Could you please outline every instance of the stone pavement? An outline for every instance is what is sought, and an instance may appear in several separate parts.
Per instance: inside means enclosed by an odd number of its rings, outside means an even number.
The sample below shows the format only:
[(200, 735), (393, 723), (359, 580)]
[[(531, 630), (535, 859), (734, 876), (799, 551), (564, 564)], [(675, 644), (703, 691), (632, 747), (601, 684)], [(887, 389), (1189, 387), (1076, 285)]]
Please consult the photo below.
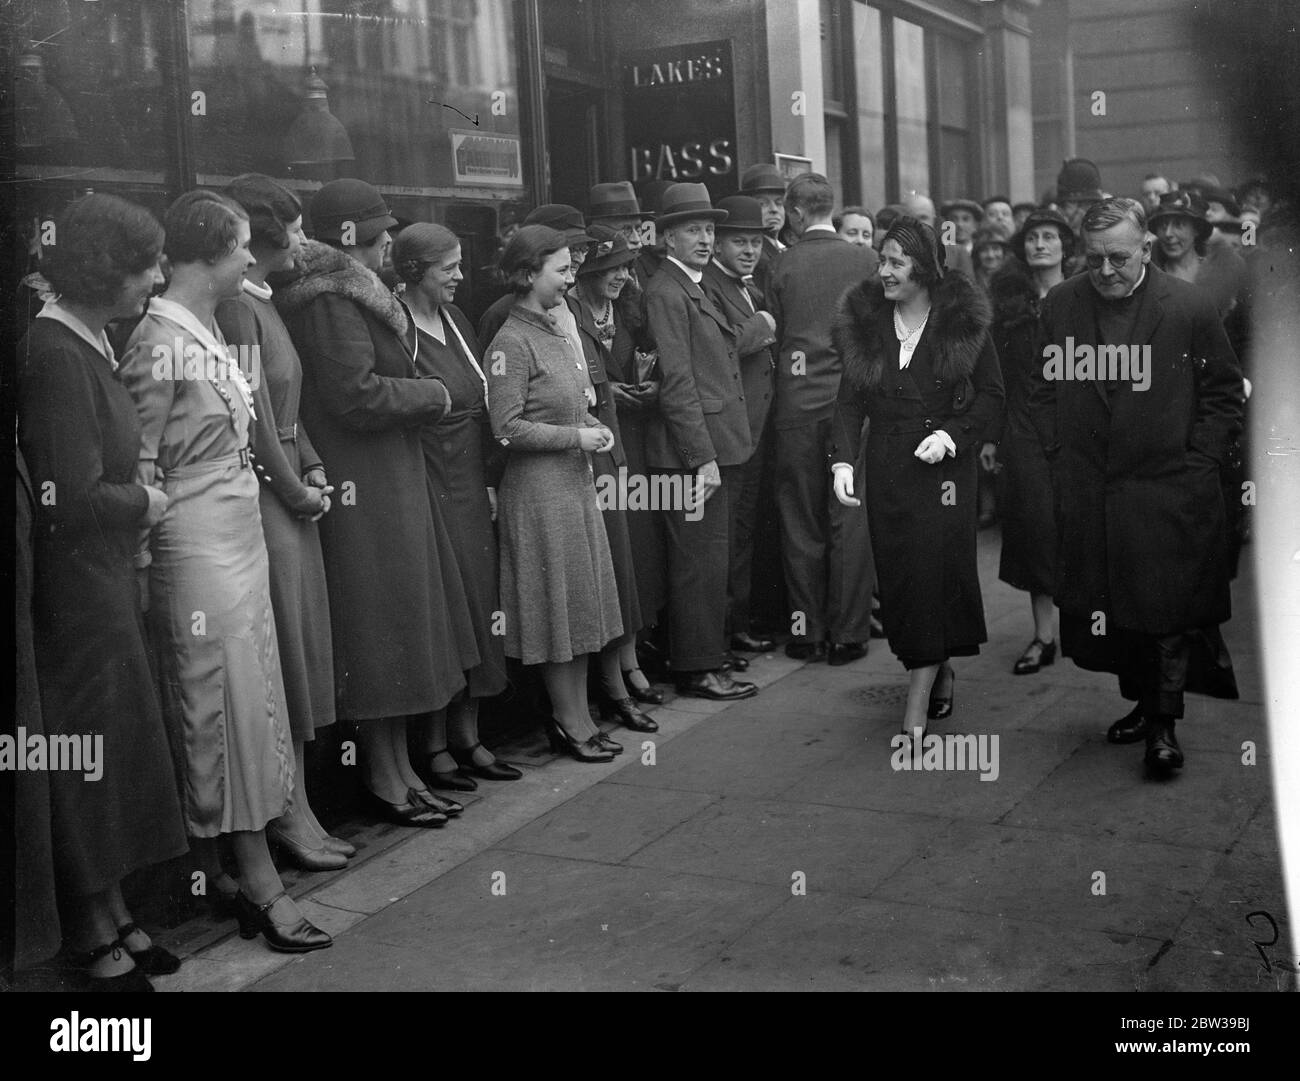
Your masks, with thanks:
[[(1141, 746), (1108, 746), (1104, 729), (1127, 709), (1108, 678), (1060, 661), (1035, 676), (1011, 677), (1010, 665), (1031, 636), (1027, 597), (996, 582), (997, 532), (981, 533), (980, 558), (990, 642), (978, 658), (956, 660), (955, 716), (930, 730), (999, 736), (998, 777), (984, 782), (977, 772), (898, 772), (891, 768), (890, 737), (900, 719), (906, 675), (882, 641), (860, 662), (839, 668), (799, 664), (779, 654), (756, 658), (749, 674), (764, 686), (758, 697), (731, 706), (680, 698), (654, 712), (663, 730), (650, 738), (616, 730), (628, 751), (612, 765), (581, 764), (521, 745), (500, 753), (527, 768), (524, 781), (482, 785), (462, 818), (440, 831), (404, 831), (381, 852), (296, 894), (311, 919), (336, 936), (333, 948), (291, 959), (222, 930), (174, 976), (154, 980), (159, 990), (728, 990), (733, 989), (1294, 990), (1294, 976), (1265, 972), (1254, 942), (1272, 935), (1245, 915), (1265, 909), (1282, 929), (1272, 957), (1284, 960), (1288, 929), (1279, 867), (1250, 570), (1233, 585), (1237, 617), (1225, 630), (1243, 697), (1234, 703), (1192, 696), (1179, 733), (1189, 764), (1168, 783), (1144, 780)], [(1257, 765), (1242, 764), (1246, 739), (1258, 745)]]

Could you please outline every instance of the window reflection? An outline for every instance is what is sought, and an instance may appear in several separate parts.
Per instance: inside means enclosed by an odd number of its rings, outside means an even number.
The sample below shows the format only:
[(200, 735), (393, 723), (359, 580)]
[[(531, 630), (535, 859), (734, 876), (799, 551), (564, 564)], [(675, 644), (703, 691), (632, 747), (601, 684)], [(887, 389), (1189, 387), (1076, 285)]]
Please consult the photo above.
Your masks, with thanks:
[[(207, 118), (193, 125), (199, 173), (219, 177), (255, 170), (282, 177), (319, 180), (354, 174), (381, 185), (430, 189), (523, 187), (513, 15), (510, 0), (301, 0), (289, 6), (281, 0), (195, 0), (189, 5), (191, 86), (207, 92)], [(303, 159), (303, 147), (316, 147), (316, 159)], [(453, 139), (454, 132), (470, 132), (471, 140)]]

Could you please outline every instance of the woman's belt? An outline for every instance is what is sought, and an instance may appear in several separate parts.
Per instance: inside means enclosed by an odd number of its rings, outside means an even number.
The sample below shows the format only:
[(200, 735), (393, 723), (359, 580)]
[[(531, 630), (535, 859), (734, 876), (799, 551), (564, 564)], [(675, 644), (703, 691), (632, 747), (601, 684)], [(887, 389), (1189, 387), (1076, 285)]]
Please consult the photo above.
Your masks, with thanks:
[(166, 470), (163, 475), (164, 480), (175, 478), (185, 478), (235, 466), (246, 469), (251, 468), (251, 447), (245, 446), (236, 453), (213, 459), (209, 459)]

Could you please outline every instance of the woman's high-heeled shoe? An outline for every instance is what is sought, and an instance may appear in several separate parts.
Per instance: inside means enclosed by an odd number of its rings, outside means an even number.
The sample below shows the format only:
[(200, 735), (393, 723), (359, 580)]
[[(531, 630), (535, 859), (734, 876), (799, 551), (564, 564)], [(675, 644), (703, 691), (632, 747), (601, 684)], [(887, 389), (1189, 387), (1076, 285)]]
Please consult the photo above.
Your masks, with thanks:
[(477, 783), (462, 770), (457, 762), (457, 768), (449, 771), (441, 771), (433, 769), (433, 764), (439, 755), (448, 754), (448, 749), (445, 747), (439, 750), (428, 752), (428, 774), (431, 779), (431, 786), (438, 789), (465, 792), (472, 792), (477, 791)]
[(1056, 656), (1056, 644), (1054, 640), (1050, 644), (1035, 637), (1014, 664), (1012, 673), (1018, 675), (1036, 673), (1043, 667), (1053, 664)]
[[(651, 685), (639, 668), (622, 671), (624, 682), (631, 697), (640, 703), (652, 705), (662, 705), (665, 700), (664, 693)], [(640, 675), (647, 685), (644, 689), (638, 687), (632, 678), (633, 675)]]
[(412, 789), (413, 796), (436, 811), (450, 817), (460, 816), (464, 809), (463, 805), (455, 801), (438, 796), (427, 790), (420, 790)]
[(335, 851), (349, 858), (354, 857), (357, 853), (357, 848), (349, 842), (341, 838), (331, 835), (326, 835), (323, 840), (324, 846), (331, 851)]
[(500, 781), (511, 781), (520, 779), (523, 775), (522, 771), (497, 759), (486, 765), (478, 765), (473, 758), (474, 751), (482, 747), (482, 743), (477, 743), (468, 749), (453, 748), (450, 753), (462, 770), (473, 773), (484, 779)]
[(174, 973), (181, 967), (181, 960), (169, 951), (151, 942), (149, 946), (140, 951), (131, 950), (125, 941), (132, 935), (141, 930), (133, 921), (117, 929), (119, 940), (135, 962), (138, 969), (146, 975), (166, 975)]
[(123, 951), (129, 953), (123, 942), (119, 939), (70, 958), (71, 963), (80, 970), (84, 981), (83, 990), (112, 993), (125, 992), (151, 992), (155, 990), (138, 963), (131, 969), (112, 977), (96, 977), (90, 971), (92, 964), (111, 953), (118, 959)]
[(615, 699), (602, 689), (599, 698), (599, 710), (602, 721), (616, 718), (625, 727), (635, 731), (651, 733), (659, 731), (658, 723), (637, 709), (632, 698)]
[(319, 847), (310, 847), (294, 839), (273, 823), (267, 825), (266, 832), (267, 840), (287, 855), (292, 863), (301, 870), (313, 872), (339, 870), (347, 867), (348, 859), (342, 853), (331, 850), (323, 844)]
[(553, 717), (546, 721), (546, 729), (552, 751), (567, 753), (579, 761), (588, 762), (612, 762), (615, 754), (601, 743), (599, 736), (594, 736), (584, 742), (580, 742), (566, 734)]
[(403, 804), (392, 804), (367, 789), (364, 792), (368, 800), (383, 818), (395, 824), (423, 828), (442, 828), (448, 821), (448, 817), (434, 809), (416, 796), (413, 789), (407, 790), (407, 802)]
[(927, 719), (932, 720), (941, 720), (950, 717), (953, 712), (955, 681), (955, 672), (949, 670), (949, 688), (947, 696), (936, 696), (932, 690), (927, 709)]
[(241, 938), (250, 939), (261, 933), (271, 949), (281, 952), (294, 953), (304, 953), (332, 946), (332, 937), (312, 924), (301, 914), (295, 922), (284, 924), (275, 922), (270, 914), (271, 908), (282, 898), (288, 898), (287, 892), (282, 891), (265, 904), (256, 904), (241, 891), (236, 896), (235, 903)]

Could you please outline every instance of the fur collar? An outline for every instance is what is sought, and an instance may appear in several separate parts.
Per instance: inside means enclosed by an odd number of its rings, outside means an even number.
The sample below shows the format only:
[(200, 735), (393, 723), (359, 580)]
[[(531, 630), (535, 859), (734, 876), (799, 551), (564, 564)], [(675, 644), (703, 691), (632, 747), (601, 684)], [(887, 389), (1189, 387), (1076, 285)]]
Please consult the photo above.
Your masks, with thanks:
[(377, 275), (343, 252), (319, 241), (307, 240), (299, 258), (299, 275), (286, 284), (277, 284), (274, 295), (277, 304), (286, 315), (300, 310), (316, 297), (327, 294), (341, 295), (367, 310), (405, 340), (409, 332), (409, 323), (404, 307)]
[[(990, 303), (981, 291), (961, 272), (950, 270), (931, 291), (932, 305), (925, 336), (929, 341), (936, 376), (952, 383), (972, 375), (991, 319)], [(875, 390), (881, 386), (890, 342), (893, 337), (893, 304), (885, 298), (879, 279), (873, 276), (846, 291), (832, 321), (832, 337), (843, 362), (843, 377), (861, 390)]]

